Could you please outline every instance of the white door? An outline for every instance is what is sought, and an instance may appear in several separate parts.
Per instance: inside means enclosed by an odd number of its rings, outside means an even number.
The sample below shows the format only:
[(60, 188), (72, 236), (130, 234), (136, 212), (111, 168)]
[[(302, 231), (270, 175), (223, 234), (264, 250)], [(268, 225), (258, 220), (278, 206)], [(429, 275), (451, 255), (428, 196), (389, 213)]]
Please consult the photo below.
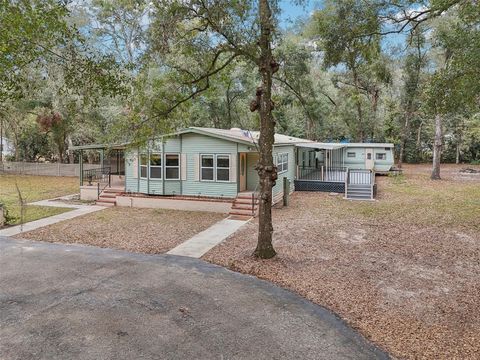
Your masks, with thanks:
[(373, 149), (370, 148), (365, 150), (365, 168), (371, 170), (373, 170), (374, 166), (374, 160), (373, 155), (374, 157)]

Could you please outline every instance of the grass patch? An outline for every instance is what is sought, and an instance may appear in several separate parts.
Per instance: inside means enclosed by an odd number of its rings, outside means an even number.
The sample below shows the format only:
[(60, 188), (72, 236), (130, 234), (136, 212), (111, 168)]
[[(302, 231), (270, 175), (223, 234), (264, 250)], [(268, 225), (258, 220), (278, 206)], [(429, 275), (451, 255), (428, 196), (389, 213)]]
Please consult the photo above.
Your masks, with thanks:
[[(21, 222), (21, 208), (16, 185), (17, 184), (25, 203), (28, 203), (70, 194), (78, 192), (78, 181), (76, 178), (64, 177), (9, 175), (2, 174), (0, 177), (0, 203), (4, 204), (8, 212), (10, 226)], [(68, 208), (49, 207), (28, 205), (25, 209), (23, 222), (27, 222), (58, 214), (72, 210)]]

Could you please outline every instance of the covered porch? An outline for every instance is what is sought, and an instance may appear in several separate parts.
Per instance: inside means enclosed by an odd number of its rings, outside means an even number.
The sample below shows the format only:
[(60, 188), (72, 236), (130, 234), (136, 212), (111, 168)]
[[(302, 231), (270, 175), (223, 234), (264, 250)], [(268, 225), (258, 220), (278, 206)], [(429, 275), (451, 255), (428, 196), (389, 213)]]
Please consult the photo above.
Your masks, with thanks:
[(375, 175), (372, 170), (348, 168), (345, 164), (346, 150), (347, 148), (345, 144), (335, 143), (312, 143), (297, 144), (297, 161), (295, 185), (295, 190), (300, 191), (317, 191), (341, 193), (345, 194), (345, 198), (373, 199), (375, 188)]
[(97, 144), (76, 146), (69, 149), (73, 151), (78, 151), (79, 165), (80, 198), (83, 200), (98, 200), (100, 196), (104, 191), (109, 190), (122, 193), (125, 189), (125, 153), (126, 145), (122, 144), (113, 145)]

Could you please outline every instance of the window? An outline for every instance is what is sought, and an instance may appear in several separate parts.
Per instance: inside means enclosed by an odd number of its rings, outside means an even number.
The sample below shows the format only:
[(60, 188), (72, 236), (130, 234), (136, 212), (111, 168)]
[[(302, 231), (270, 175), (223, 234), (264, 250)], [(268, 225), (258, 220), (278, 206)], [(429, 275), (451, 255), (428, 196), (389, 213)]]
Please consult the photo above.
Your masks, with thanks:
[(283, 154), (278, 154), (277, 159), (277, 170), (279, 174), (284, 172), (288, 171), (288, 153), (281, 153)]
[(140, 157), (140, 177), (143, 178), (147, 178), (148, 164), (148, 158), (147, 154), (141, 154)]
[(177, 154), (166, 154), (165, 157), (165, 179), (175, 180), (179, 180), (180, 178), (180, 164), (179, 155)]
[(367, 153), (367, 160), (371, 160), (372, 158), (372, 154), (371, 153)]
[(212, 155), (202, 155), (201, 158), (201, 180), (204, 181), (214, 181), (214, 156)]
[(162, 177), (162, 155), (158, 153), (154, 154), (150, 154), (150, 178), (155, 179), (161, 179)]
[(379, 160), (386, 160), (386, 153), (376, 153), (376, 159)]
[(354, 152), (347, 152), (347, 157), (350, 158), (354, 158), (356, 157), (356, 153)]
[(203, 181), (230, 181), (230, 155), (201, 155), (201, 160), (200, 179)]
[(217, 155), (216, 162), (216, 180), (219, 181), (229, 181), (230, 179), (230, 157), (227, 155)]

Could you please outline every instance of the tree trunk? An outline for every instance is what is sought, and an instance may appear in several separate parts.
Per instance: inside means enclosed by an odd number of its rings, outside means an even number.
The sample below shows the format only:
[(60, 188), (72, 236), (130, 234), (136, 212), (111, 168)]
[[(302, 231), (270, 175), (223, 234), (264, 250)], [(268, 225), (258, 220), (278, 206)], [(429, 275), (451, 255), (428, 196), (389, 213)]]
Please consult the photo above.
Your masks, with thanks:
[(272, 67), (277, 65), (274, 61), (271, 48), (271, 41), (273, 24), (271, 11), (268, 0), (259, 0), (260, 36), (259, 44), (261, 52), (258, 65), (262, 80), (262, 84), (261, 88), (257, 89), (257, 106), (260, 115), (259, 160), (256, 168), (258, 172), (260, 184), (259, 207), (259, 221), (258, 240), (254, 255), (260, 258), (266, 259), (274, 257), (276, 254), (272, 244), (272, 237), (273, 229), (271, 212), (272, 204), (272, 188), (275, 184), (277, 176), (276, 168), (273, 163), (273, 158), (272, 154), (274, 142), (275, 124), (272, 114), (273, 103), (271, 99), (272, 83), (272, 75), (277, 70)]
[[(68, 155), (69, 163), (72, 164), (74, 163), (74, 154), (72, 150), (67, 150), (68, 151)], [(67, 137), (68, 147), (70, 149), (72, 146), (73, 148), (73, 142), (71, 136), (69, 136)]]
[(409, 128), (411, 114), (409, 113), (411, 112), (407, 112), (405, 119), (404, 127), (403, 127), (401, 136), (400, 149), (399, 153), (398, 164), (397, 163), (398, 168), (402, 168), (402, 167), (404, 156), (406, 141)]
[(442, 120), (441, 116), (437, 114), (435, 118), (435, 135), (433, 153), (433, 168), (431, 176), (431, 180), (440, 180), (440, 167), (442, 147)]

